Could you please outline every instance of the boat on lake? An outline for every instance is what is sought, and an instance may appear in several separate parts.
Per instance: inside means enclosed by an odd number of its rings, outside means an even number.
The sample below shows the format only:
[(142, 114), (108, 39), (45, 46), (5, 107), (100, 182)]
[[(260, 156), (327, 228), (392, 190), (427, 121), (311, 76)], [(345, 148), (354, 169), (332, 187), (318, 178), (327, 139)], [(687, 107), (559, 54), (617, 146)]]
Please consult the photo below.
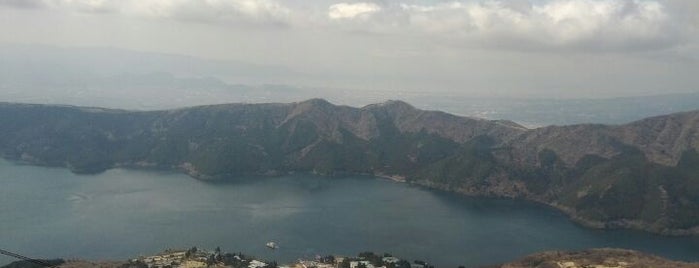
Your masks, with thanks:
[(278, 246), (275, 242), (271, 241), (267, 243), (266, 242), (266, 246), (271, 249), (277, 249), (278, 247)]

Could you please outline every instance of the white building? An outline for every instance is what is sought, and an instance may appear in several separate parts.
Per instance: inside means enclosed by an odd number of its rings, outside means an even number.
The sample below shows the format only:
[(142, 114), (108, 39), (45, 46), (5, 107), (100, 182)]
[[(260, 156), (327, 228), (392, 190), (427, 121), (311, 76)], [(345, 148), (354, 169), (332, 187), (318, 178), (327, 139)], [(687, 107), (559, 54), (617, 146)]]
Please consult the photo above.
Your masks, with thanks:
[(249, 265), (248, 267), (251, 268), (261, 268), (267, 266), (267, 264), (263, 262), (256, 260), (252, 260)]
[(362, 264), (367, 268), (376, 268), (368, 261), (351, 261), (350, 264), (350, 268), (358, 268), (356, 267), (360, 265), (358, 264)]

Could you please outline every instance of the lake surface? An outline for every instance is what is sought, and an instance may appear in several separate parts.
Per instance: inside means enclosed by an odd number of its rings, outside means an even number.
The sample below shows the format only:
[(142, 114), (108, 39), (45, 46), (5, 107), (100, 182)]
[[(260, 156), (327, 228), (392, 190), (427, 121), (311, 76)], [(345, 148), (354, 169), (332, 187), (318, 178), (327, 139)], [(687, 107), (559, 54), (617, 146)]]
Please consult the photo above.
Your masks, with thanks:
[[(75, 175), (64, 169), (20, 165), (0, 160), (0, 248), (34, 257), (49, 258), (55, 257), (123, 260), (140, 255), (154, 254), (168, 248), (187, 248), (193, 246), (212, 249), (219, 245), (224, 251), (247, 253), (270, 260), (289, 262), (297, 258), (328, 254), (355, 255), (362, 251), (389, 252), (400, 257), (425, 260), (440, 267), (473, 266), (504, 262), (535, 252), (554, 249), (579, 249), (595, 247), (616, 247), (636, 249), (679, 260), (699, 261), (699, 237), (665, 237), (640, 232), (591, 230), (577, 226), (560, 213), (543, 206), (522, 201), (472, 198), (366, 177), (330, 178), (301, 175), (276, 178), (249, 178), (213, 183), (202, 182), (181, 174), (117, 169), (97, 175)], [(281, 247), (275, 251), (269, 250), (263, 244), (275, 240)], [(6, 257), (0, 257), (0, 265), (13, 260)]]

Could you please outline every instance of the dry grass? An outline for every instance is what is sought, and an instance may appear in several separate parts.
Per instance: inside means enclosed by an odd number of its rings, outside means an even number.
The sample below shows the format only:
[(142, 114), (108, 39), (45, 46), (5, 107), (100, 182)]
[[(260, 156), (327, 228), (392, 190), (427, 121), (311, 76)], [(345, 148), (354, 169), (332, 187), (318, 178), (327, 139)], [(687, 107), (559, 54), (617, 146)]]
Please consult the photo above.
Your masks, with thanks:
[(547, 252), (531, 255), (514, 262), (498, 266), (502, 268), (522, 268), (526, 267), (541, 268), (699, 268), (699, 263), (687, 263), (668, 260), (657, 256), (646, 254), (631, 250), (611, 249), (591, 249), (587, 250), (570, 252), (557, 251)]

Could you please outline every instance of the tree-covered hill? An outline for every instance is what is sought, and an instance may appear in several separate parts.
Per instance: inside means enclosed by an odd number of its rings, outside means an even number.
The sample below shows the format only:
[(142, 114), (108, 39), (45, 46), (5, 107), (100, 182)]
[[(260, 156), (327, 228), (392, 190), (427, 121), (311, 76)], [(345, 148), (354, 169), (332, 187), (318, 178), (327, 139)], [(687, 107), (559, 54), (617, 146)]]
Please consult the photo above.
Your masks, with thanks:
[(129, 111), (82, 107), (0, 103), (0, 152), (4, 158), (40, 165), (68, 167), (75, 173), (95, 173), (116, 167), (176, 169), (200, 179), (218, 179), (243, 175), (273, 175), (291, 172), (313, 172), (327, 175), (360, 173), (404, 177), (408, 182), (471, 195), (521, 198), (545, 203), (561, 209), (580, 222), (590, 226), (633, 228), (668, 234), (698, 234), (699, 228), (699, 111), (651, 118), (619, 126), (595, 125), (554, 126), (530, 130), (510, 121), (494, 121), (456, 116), (441, 112), (419, 110), (404, 102), (394, 101), (357, 108), (334, 105), (318, 98), (303, 102), (284, 104), (227, 104), (161, 111)]

